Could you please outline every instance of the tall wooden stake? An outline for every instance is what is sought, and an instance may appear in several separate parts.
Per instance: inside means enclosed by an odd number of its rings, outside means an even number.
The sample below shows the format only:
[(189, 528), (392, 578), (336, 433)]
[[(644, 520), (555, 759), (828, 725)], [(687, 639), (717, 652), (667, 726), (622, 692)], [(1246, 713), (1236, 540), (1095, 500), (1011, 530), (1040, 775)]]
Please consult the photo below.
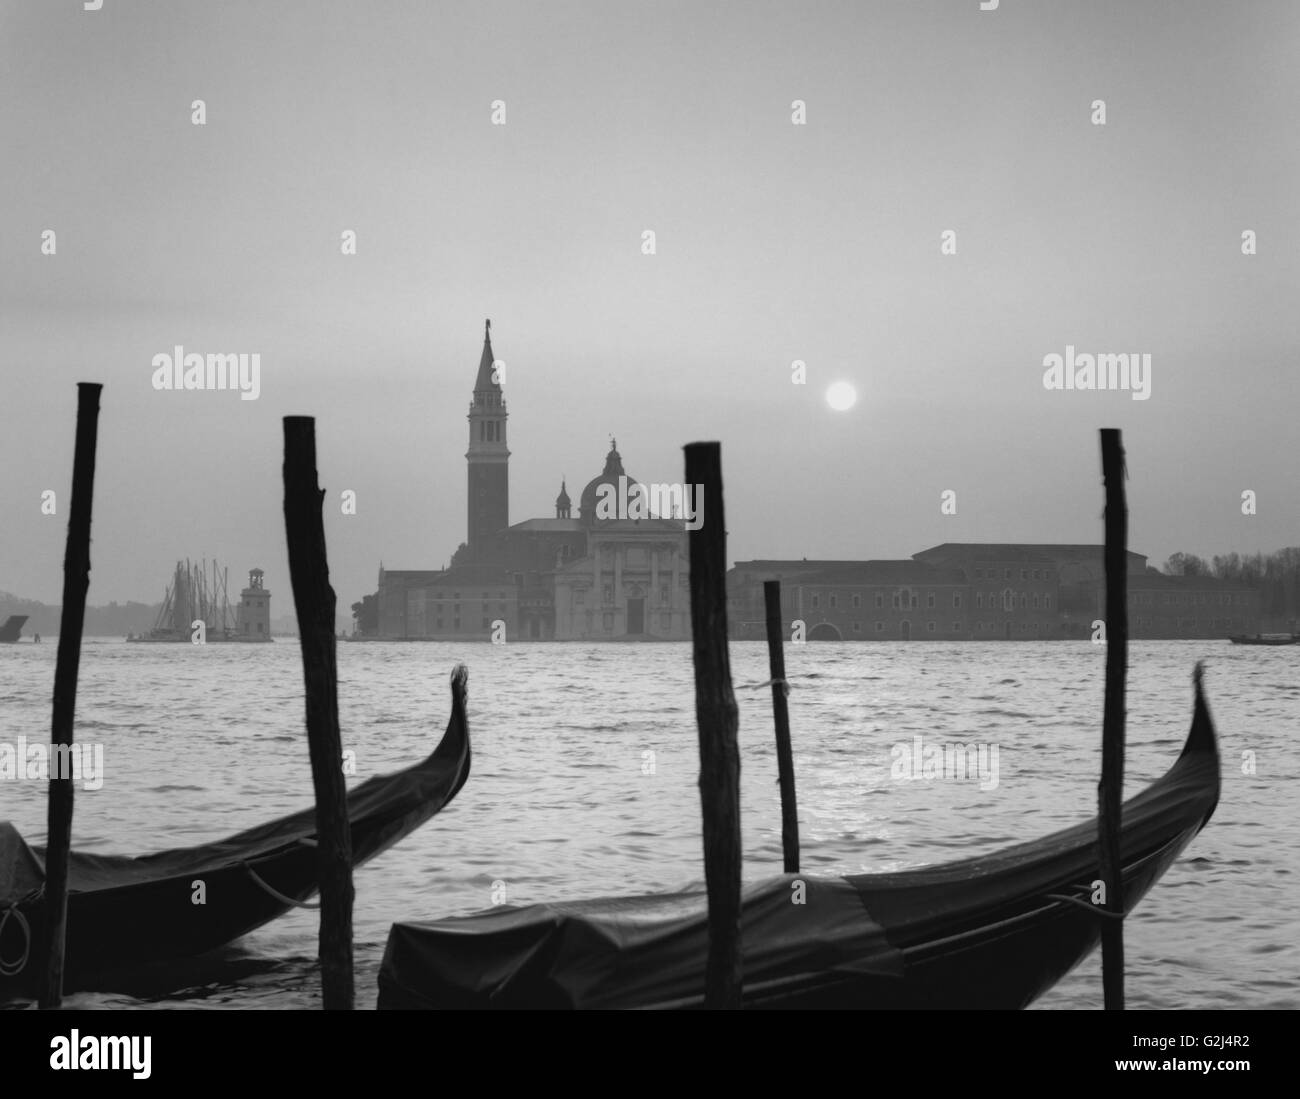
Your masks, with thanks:
[(702, 803), (704, 852), (709, 922), (709, 947), (705, 985), (705, 1007), (716, 1009), (735, 1009), (741, 1007), (742, 967), (740, 935), (741, 853), (739, 782), (738, 716), (730, 673), (727, 628), (725, 525), (719, 443), (691, 443), (684, 448), (686, 483), (697, 486), (695, 500), (700, 501), (702, 524), (689, 533), (689, 579), (697, 721), (701, 762), (699, 783)]
[[(1125, 693), (1128, 629), (1126, 596), (1127, 580), (1127, 514), (1124, 483), (1126, 472), (1120, 430), (1101, 429), (1102, 464), (1105, 490), (1106, 658), (1102, 768), (1099, 786), (1099, 854), (1108, 912), (1123, 914), (1124, 898), (1120, 841), (1125, 741)], [(1124, 1010), (1124, 956), (1122, 919), (1104, 919), (1102, 931), (1104, 1005), (1107, 1010)]]
[(48, 806), (45, 894), (45, 934), (47, 951), (37, 993), (40, 1008), (60, 1008), (62, 997), (67, 917), (67, 882), (70, 856), (74, 795), (70, 750), (72, 745), (80, 650), (90, 569), (90, 535), (101, 384), (79, 382), (73, 473), (65, 553), (62, 605), (53, 694)]
[(306, 693), (306, 719), (313, 784), (315, 790), (320, 889), (320, 926), (319, 937), (323, 1006), (327, 1010), (354, 1008), (352, 921), (353, 900), (352, 852), (337, 705), (336, 645), (334, 628), (336, 597), (329, 580), (322, 516), (323, 491), (318, 487), (313, 417), (284, 417), (284, 508), (291, 580), (300, 637)]
[(778, 777), (782, 809), (782, 841), (785, 873), (799, 873), (799, 843), (796, 793), (787, 703), (788, 687), (786, 682), (783, 646), (783, 626), (780, 601), (780, 581), (764, 581), (766, 624), (776, 737)]

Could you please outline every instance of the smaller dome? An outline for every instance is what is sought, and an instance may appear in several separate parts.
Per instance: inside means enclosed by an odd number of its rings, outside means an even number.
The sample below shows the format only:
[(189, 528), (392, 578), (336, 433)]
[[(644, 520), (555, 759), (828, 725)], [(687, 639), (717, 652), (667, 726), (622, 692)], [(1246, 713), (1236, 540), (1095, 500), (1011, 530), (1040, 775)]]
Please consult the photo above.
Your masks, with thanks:
[(571, 506), (571, 501), (567, 493), (565, 481), (562, 478), (562, 486), (559, 495), (557, 496), (556, 503), (557, 508), (567, 508)]

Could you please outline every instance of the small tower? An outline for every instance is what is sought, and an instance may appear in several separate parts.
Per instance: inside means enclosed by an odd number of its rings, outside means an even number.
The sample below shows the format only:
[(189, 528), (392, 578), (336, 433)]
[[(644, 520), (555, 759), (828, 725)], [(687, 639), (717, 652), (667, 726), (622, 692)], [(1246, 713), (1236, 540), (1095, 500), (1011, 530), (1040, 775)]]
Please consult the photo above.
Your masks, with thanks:
[(264, 573), (262, 569), (254, 567), (249, 573), (248, 586), (241, 591), (241, 599), (238, 611), (238, 622), (237, 635), (241, 640), (262, 641), (270, 641), (270, 619), (269, 602), (271, 593), (265, 590), (263, 581)]
[(571, 501), (567, 493), (565, 481), (562, 477), (562, 485), (560, 493), (556, 500), (556, 518), (563, 519), (569, 519), (571, 516)]

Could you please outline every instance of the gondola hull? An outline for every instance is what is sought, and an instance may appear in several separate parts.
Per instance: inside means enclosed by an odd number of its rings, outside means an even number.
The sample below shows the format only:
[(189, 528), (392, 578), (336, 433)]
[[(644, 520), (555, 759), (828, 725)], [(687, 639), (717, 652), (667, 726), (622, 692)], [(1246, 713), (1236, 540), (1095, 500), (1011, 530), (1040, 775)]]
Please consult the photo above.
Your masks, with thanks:
[[(1098, 943), (1104, 916), (1091, 901), (1099, 871), (1096, 820), (983, 857), (896, 873), (826, 879), (786, 875), (746, 888), (740, 918), (746, 1008), (1019, 1008), (1027, 1005), (1081, 961)], [(379, 979), (380, 1008), (700, 1008), (708, 943), (706, 897), (701, 892), (492, 909), (469, 917), (393, 925)], [(1121, 847), (1126, 911), (1130, 911), (1210, 818), (1219, 797), (1219, 764), (1214, 732), (1197, 675), (1196, 710), (1185, 750), (1167, 774), (1124, 805)]]
[[(70, 862), (64, 990), (113, 987), (116, 974), (131, 975), (137, 968), (191, 958), (226, 944), (263, 925), (314, 895), (319, 886), (315, 812), (313, 807), (212, 844), (134, 858), (73, 853)], [(361, 865), (405, 837), (447, 805), (467, 780), (471, 760), (465, 704), (465, 675), (459, 667), (452, 681), (452, 714), (441, 742), (429, 758), (402, 772), (370, 779), (347, 794), (354, 866)], [(27, 847), (9, 826), (0, 829), (0, 999), (34, 994), (43, 917), (40, 891), (44, 876), (44, 849)]]

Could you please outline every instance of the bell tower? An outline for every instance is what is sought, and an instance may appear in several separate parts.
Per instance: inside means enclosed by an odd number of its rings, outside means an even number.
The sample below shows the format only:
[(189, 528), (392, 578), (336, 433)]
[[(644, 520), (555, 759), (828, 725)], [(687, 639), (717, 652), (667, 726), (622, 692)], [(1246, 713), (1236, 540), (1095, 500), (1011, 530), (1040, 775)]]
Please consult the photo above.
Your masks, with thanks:
[(506, 443), (507, 408), (502, 392), (505, 367), (494, 358), (490, 340), (490, 319), (485, 324), (485, 339), (468, 415), (469, 427), (469, 447), (467, 453), (468, 522), (467, 543), (470, 559), (480, 561), (490, 556), (491, 537), (508, 526), (508, 449)]

